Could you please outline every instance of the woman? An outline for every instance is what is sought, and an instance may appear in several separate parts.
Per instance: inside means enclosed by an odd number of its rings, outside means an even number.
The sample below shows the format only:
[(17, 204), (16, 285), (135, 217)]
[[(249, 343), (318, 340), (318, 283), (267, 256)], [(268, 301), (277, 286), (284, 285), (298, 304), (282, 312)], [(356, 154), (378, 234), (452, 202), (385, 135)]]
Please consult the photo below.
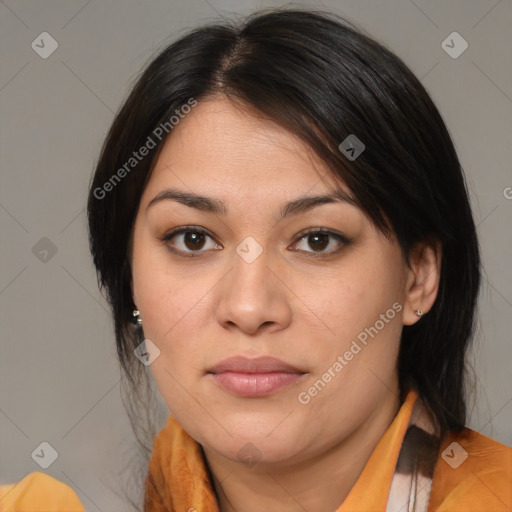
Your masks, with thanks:
[(105, 142), (90, 189), (88, 208), (91, 250), (101, 286), (106, 289), (113, 313), (118, 354), (134, 393), (147, 366), (171, 415), (155, 440), (145, 483), (144, 511), (306, 510), (311, 511), (510, 511), (511, 449), (465, 427), (465, 354), (473, 332), (480, 265), (478, 244), (462, 170), (446, 127), (426, 91), (408, 68), (385, 48), (333, 16), (306, 11), (281, 10), (251, 15), (240, 28), (226, 24), (198, 28), (164, 50), (147, 67), (119, 112)]

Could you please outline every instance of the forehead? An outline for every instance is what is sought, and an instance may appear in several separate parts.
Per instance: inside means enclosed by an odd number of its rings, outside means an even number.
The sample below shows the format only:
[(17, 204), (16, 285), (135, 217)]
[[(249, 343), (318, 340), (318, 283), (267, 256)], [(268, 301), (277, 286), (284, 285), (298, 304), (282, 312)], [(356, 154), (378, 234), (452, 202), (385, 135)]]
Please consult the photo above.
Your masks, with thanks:
[(198, 192), (202, 190), (214, 191), (219, 195), (226, 193), (230, 195), (245, 194), (249, 191), (256, 197), (259, 193), (269, 199), (274, 195), (281, 195), (284, 189), (292, 195), (306, 192), (314, 188), (314, 192), (325, 192), (340, 187), (348, 191), (339, 178), (335, 179), (330, 170), (299, 137), (286, 130), (275, 122), (224, 98), (218, 98), (201, 101), (175, 125), (165, 142), (157, 160), (147, 188), (149, 193), (162, 186), (181, 185)]

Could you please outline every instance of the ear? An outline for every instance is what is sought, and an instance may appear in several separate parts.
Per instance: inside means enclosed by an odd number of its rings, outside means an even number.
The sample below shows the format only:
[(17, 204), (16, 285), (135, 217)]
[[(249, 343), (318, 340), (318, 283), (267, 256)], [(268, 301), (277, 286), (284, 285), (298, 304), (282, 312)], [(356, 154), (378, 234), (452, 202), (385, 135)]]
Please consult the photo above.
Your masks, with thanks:
[(423, 314), (427, 313), (433, 305), (437, 296), (441, 270), (441, 264), (442, 250), (440, 242), (431, 240), (419, 243), (411, 250), (409, 258), (410, 266), (407, 272), (404, 306), (403, 325), (411, 325), (417, 322), (421, 318), (415, 312), (419, 310)]

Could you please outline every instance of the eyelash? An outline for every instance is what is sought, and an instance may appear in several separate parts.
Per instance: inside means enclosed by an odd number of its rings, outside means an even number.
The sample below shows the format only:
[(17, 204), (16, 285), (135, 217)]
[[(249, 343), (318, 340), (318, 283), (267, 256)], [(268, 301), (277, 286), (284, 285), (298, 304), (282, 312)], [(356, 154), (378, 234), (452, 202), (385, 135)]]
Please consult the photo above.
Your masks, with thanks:
[[(318, 258), (325, 258), (338, 253), (345, 247), (351, 244), (351, 240), (345, 236), (339, 233), (321, 228), (310, 228), (299, 233), (296, 240), (293, 245), (310, 235), (329, 235), (334, 238), (340, 243), (340, 247), (334, 250), (327, 252), (318, 252), (297, 250), (295, 251), (305, 253), (307, 257)], [(194, 233), (199, 233), (207, 236), (213, 240), (214, 239), (207, 230), (198, 226), (185, 226), (172, 231), (166, 234), (160, 239), (167, 247), (170, 252), (186, 258), (192, 258), (201, 256), (201, 252), (207, 252), (202, 250), (194, 251), (183, 251), (170, 246), (168, 242), (177, 235), (189, 232)]]

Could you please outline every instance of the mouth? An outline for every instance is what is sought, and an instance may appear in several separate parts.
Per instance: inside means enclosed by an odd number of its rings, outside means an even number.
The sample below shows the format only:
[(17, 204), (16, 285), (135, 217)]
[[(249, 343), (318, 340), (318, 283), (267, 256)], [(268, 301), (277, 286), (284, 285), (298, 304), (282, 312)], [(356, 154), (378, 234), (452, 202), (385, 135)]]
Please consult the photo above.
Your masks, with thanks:
[(270, 395), (299, 381), (306, 373), (298, 368), (278, 359), (270, 357), (262, 357), (250, 359), (245, 357), (237, 356), (225, 360), (209, 369), (208, 373), (217, 385), (226, 391), (233, 393), (238, 396), (247, 397), (260, 397)]

